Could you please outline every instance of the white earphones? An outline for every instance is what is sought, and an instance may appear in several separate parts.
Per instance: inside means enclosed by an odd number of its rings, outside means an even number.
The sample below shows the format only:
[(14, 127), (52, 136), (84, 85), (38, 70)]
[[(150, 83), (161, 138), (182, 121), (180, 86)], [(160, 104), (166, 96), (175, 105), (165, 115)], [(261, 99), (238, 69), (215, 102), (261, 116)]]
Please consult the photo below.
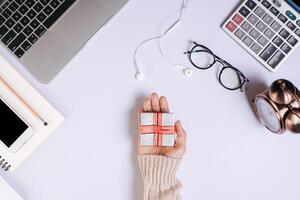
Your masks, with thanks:
[(145, 44), (151, 41), (158, 40), (158, 46), (161, 54), (164, 59), (173, 66), (182, 70), (185, 77), (190, 77), (193, 75), (193, 71), (189, 68), (181, 65), (179, 64), (174, 63), (168, 59), (164, 52), (160, 42), (168, 33), (178, 25), (182, 18), (184, 12), (188, 7), (188, 1), (190, 0), (182, 0), (182, 2), (180, 14), (179, 18), (165, 31), (161, 35), (142, 41), (136, 48), (134, 54), (134, 64), (136, 68), (137, 73), (136, 71), (135, 78), (138, 80), (143, 80), (145, 79), (145, 75), (142, 71), (140, 67), (142, 64), (138, 61), (137, 56), (139, 49)]

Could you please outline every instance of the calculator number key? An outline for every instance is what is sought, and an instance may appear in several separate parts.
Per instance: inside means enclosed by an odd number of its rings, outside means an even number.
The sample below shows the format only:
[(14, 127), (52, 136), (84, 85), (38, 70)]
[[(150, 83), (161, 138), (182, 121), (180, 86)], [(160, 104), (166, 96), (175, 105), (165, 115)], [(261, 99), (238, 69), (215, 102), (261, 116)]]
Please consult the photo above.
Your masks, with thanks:
[(268, 63), (272, 68), (276, 68), (279, 63), (283, 60), (285, 56), (281, 51), (277, 51), (275, 55), (272, 57)]
[(248, 16), (250, 12), (247, 8), (243, 7), (239, 10), (239, 13), (245, 17), (247, 17)]
[(288, 43), (294, 47), (295, 46), (297, 46), (295, 45), (299, 42), (298, 41), (294, 36), (290, 36), (289, 40), (288, 38)]
[(281, 48), (281, 49), (284, 53), (288, 54), (292, 49), (289, 45), (285, 43)]
[(253, 10), (255, 8), (257, 4), (252, 0), (248, 0), (246, 3), (246, 6), (251, 10)]
[(274, 53), (277, 49), (274, 45), (270, 43), (266, 49), (260, 54), (260, 56), (264, 61), (268, 61), (269, 59)]

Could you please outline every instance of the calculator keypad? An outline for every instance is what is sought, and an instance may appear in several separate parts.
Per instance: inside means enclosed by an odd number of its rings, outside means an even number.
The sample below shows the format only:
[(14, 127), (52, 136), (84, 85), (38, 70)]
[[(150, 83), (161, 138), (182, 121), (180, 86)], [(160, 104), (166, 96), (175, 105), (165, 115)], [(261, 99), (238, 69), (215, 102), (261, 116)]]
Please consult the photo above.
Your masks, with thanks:
[(269, 68), (276, 69), (282, 61), (284, 59), (290, 54), (292, 50), (298, 46), (300, 38), (300, 23), (296, 23), (300, 20), (300, 18), (296, 16), (290, 11), (283, 12), (277, 9), (275, 5), (271, 3), (273, 1), (263, 0), (249, 0), (244, 2), (236, 12), (230, 19), (225, 26), (226, 30), (232, 33), (232, 37), (240, 43), (243, 43), (246, 49), (253, 54), (255, 54), (260, 61)]

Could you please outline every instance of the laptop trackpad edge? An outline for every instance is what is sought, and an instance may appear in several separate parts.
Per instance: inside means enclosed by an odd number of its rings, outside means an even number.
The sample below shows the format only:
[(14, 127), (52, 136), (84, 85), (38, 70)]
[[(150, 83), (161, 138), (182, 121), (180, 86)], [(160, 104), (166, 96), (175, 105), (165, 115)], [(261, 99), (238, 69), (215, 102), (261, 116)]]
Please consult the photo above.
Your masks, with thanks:
[(39, 41), (38, 39), (38, 45), (33, 45), (33, 47), (22, 57), (21, 62), (33, 76), (41, 82), (45, 84), (49, 83), (65, 66), (68, 62), (73, 56), (72, 52), (65, 47), (54, 35), (47, 31)]
[[(82, 0), (77, 3), (65, 14), (63, 18), (58, 21), (50, 30), (64, 45), (74, 53), (78, 52), (79, 50), (88, 40), (100, 27), (106, 23), (106, 21), (113, 15), (106, 8), (97, 1), (93, 0), (87, 1)], [(87, 12), (89, 14), (83, 14)]]

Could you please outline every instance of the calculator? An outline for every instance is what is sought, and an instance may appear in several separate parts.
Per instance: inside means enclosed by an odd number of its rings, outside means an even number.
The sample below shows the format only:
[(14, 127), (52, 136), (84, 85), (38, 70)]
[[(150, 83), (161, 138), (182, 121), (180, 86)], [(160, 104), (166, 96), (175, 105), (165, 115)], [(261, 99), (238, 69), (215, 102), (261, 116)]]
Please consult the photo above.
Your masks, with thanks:
[(277, 70), (299, 45), (300, 37), (300, 0), (245, 0), (241, 4), (225, 22), (222, 27), (231, 37), (261, 63), (264, 67), (273, 72)]

